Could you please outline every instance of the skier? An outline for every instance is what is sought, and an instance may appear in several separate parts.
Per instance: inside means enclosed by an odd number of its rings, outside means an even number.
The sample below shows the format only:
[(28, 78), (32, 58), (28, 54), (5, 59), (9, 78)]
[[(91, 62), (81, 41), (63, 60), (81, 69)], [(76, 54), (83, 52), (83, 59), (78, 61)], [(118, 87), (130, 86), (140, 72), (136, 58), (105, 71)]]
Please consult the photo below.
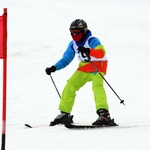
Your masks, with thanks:
[(104, 76), (106, 73), (107, 67), (107, 63), (106, 52), (104, 47), (101, 43), (99, 39), (93, 36), (92, 35), (91, 31), (88, 29), (87, 24), (83, 19), (75, 19), (71, 24), (69, 29), (70, 31), (71, 36), (73, 40), (69, 43), (68, 47), (64, 53), (62, 57), (56, 64), (46, 68), (45, 72), (46, 70), (47, 75), (49, 75), (53, 72), (57, 71), (64, 68), (65, 67), (70, 64), (70, 63), (74, 58), (76, 53), (77, 57), (78, 55), (79, 63), (78, 68), (67, 82), (66, 86), (65, 86), (61, 96), (59, 107), (60, 112), (62, 112), (53, 120), (55, 121), (50, 122), (50, 126), (52, 126), (58, 124), (65, 124), (67, 120), (70, 120), (70, 122), (73, 122), (73, 116), (71, 115), (70, 114), (72, 110), (74, 103), (76, 95), (76, 92), (88, 82), (91, 81), (92, 83), (92, 88), (94, 95), (96, 111), (98, 115), (98, 119), (91, 125), (109, 125), (109, 122), (111, 122), (111, 119), (108, 106), (106, 94), (103, 84), (103, 79), (100, 75), (99, 72)]

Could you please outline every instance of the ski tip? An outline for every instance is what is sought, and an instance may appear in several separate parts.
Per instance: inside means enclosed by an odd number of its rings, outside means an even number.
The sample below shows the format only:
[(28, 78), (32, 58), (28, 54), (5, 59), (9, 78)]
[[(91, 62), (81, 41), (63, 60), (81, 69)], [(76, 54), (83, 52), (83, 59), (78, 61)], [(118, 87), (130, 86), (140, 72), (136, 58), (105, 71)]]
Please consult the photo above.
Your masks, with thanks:
[(32, 126), (28, 124), (25, 124), (26, 127), (31, 128), (32, 128)]

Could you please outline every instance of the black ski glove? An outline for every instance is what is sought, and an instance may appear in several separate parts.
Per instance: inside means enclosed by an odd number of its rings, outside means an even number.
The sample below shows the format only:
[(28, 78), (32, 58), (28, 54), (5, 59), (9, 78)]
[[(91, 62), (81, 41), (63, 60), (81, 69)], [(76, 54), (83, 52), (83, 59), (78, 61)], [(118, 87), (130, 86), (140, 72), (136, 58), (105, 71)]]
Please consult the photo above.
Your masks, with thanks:
[(50, 72), (55, 72), (56, 71), (56, 67), (54, 66), (49, 67), (51, 68), (47, 67), (45, 70), (46, 74), (49, 75), (52, 73)]
[(78, 50), (81, 54), (83, 58), (88, 58), (84, 60), (86, 61), (84, 62), (89, 62), (90, 60), (90, 55), (89, 57), (90, 52), (90, 48), (86, 48), (81, 46), (77, 48), (79, 49)]
[[(85, 47), (82, 47), (82, 46), (78, 47), (78, 51), (81, 52), (82, 55), (83, 57), (86, 57), (86, 56), (89, 57), (89, 54), (90, 54), (90, 48), (85, 48)], [(87, 55), (85, 56), (85, 55)]]

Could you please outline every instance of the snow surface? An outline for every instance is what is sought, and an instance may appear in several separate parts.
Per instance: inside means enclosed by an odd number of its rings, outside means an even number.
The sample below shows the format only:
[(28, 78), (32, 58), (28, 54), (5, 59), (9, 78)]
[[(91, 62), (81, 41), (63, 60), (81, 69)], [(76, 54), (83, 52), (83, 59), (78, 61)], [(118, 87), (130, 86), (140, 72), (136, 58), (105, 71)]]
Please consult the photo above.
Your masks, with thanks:
[[(150, 110), (150, 87), (149, 89), (150, 78), (150, 0), (79, 0), (81, 1), (72, 0), (0, 0), (0, 14), (3, 14), (3, 7), (8, 8), (8, 69), (7, 102), (7, 121), (6, 144), (6, 150), (84, 150), (95, 150), (99, 149), (104, 150), (150, 150)], [(120, 126), (116, 128), (84, 130), (71, 130), (67, 129), (63, 126), (59, 126), (49, 127), (49, 122), (55, 118), (59, 113), (58, 109), (59, 97), (49, 76), (45, 75), (45, 68), (52, 65), (60, 59), (68, 44), (71, 39), (68, 28), (71, 22), (77, 18), (82, 18), (87, 22), (89, 27), (95, 36), (99, 37), (102, 43), (106, 48), (109, 61), (108, 71), (106, 77), (108, 81), (121, 98), (125, 100), (126, 106), (119, 104), (119, 100), (107, 85), (105, 84), (111, 115)], [(87, 83), (77, 94), (76, 101), (72, 113), (74, 116), (74, 122), (79, 123), (85, 123), (89, 124), (97, 119), (91, 87), (91, 83)], [(67, 80), (77, 68), (78, 62), (76, 57), (67, 68), (52, 74), (54, 80), (61, 94)], [(29, 129), (24, 126), (25, 122), (32, 125), (36, 128)], [(2, 73), (0, 73), (0, 85), (2, 85)], [(0, 60), (0, 66), (2, 66), (2, 60)], [(0, 92), (0, 98), (3, 96)]]

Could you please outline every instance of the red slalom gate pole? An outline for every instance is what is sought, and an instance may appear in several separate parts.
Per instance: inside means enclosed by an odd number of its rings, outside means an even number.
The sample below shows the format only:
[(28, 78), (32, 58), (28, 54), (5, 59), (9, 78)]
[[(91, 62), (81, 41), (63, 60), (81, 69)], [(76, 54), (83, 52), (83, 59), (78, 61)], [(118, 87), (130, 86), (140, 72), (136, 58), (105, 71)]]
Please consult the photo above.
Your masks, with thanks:
[(4, 8), (3, 21), (3, 95), (2, 110), (2, 137), (1, 150), (5, 150), (5, 146), (6, 132), (6, 97), (7, 81), (7, 8)]

